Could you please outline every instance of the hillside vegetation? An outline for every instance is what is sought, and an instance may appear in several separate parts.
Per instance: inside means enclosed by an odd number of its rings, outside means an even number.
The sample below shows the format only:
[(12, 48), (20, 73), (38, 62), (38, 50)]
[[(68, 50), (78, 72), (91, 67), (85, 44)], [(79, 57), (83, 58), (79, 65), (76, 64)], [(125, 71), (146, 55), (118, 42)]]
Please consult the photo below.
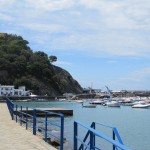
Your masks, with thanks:
[(77, 81), (73, 79), (71, 75), (65, 70), (59, 67), (52, 65), (47, 54), (41, 51), (33, 52), (29, 46), (28, 45), (28, 41), (23, 39), (21, 36), (13, 35), (12, 34), (0, 33), (0, 84), (5, 85), (15, 85), (15, 87), (22, 86), (20, 85), (25, 85), (27, 89), (27, 90), (31, 90), (33, 93), (41, 95), (45, 95), (46, 94), (50, 96), (61, 95), (64, 93), (80, 93), (82, 92), (82, 88)]

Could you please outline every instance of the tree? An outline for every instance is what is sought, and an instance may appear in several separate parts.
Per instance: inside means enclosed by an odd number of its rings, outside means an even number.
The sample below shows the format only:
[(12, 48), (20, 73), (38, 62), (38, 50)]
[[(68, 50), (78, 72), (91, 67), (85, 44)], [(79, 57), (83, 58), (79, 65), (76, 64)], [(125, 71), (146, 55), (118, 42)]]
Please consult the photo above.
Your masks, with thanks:
[(49, 59), (50, 63), (52, 63), (57, 61), (57, 57), (53, 55), (52, 55), (48, 57), (50, 58)]

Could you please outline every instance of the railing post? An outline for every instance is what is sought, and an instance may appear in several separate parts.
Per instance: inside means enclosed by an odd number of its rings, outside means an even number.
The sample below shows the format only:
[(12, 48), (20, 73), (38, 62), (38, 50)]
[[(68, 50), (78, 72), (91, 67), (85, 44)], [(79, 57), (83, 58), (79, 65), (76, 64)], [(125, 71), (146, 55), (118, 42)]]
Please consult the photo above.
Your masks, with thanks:
[(12, 102), (12, 108), (11, 106), (12, 112), (12, 120), (14, 120), (14, 104)]
[(60, 136), (61, 140), (60, 138), (61, 141), (60, 146), (60, 150), (63, 150), (63, 146), (64, 138), (64, 115), (61, 115), (61, 129)]
[(47, 112), (45, 112), (45, 142), (47, 142)]
[(34, 109), (33, 112), (33, 134), (36, 135), (36, 109)]
[[(112, 132), (113, 140), (115, 140), (115, 134), (113, 129)], [(115, 145), (113, 145), (113, 150), (115, 150)]]
[(117, 136), (117, 138), (119, 142), (120, 143), (124, 145), (122, 140), (116, 128), (114, 126), (113, 131), (115, 135), (114, 140)]
[(28, 107), (26, 107), (26, 131), (28, 128)]
[(17, 124), (17, 120), (18, 110), (17, 112), (18, 105), (16, 105), (16, 122)]
[[(95, 133), (93, 136), (93, 145), (95, 148)], [(94, 130), (96, 127), (95, 126), (95, 122), (93, 122), (93, 126)]]
[(74, 150), (77, 150), (78, 146), (77, 139), (78, 133), (78, 129), (77, 122), (74, 122)]
[(90, 131), (90, 150), (94, 150), (94, 135), (92, 131)]
[(22, 125), (22, 105), (20, 108), (20, 114), (21, 112), (20, 117), (20, 125)]

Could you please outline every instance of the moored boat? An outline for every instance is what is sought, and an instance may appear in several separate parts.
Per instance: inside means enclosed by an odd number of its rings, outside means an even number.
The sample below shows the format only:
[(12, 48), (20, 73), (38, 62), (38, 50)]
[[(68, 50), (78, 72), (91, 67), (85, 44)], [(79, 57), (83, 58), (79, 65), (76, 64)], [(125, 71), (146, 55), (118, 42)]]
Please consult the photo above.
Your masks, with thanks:
[(82, 102), (82, 107), (90, 108), (94, 108), (98, 105), (92, 104), (86, 104), (85, 106)]
[(142, 104), (136, 104), (131, 107), (133, 108), (149, 108), (150, 106), (150, 104), (144, 104), (140, 103)]
[(90, 104), (102, 105), (104, 102), (103, 100), (97, 100), (90, 102)]
[(77, 103), (83, 103), (83, 100), (76, 100)]
[(106, 102), (105, 105), (109, 107), (120, 107), (120, 103), (116, 101), (109, 101), (111, 102)]

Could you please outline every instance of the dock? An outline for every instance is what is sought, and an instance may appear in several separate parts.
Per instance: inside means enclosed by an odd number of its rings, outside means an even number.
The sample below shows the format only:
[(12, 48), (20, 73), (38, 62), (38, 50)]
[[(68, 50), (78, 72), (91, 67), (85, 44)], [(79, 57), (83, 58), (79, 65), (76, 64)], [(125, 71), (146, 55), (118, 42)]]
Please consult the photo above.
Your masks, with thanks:
[[(60, 108), (56, 108), (52, 107), (54, 108), (36, 108), (36, 113), (37, 117), (40, 117), (45, 116), (45, 113), (41, 112), (44, 111), (52, 112), (64, 114), (64, 116), (73, 116), (73, 110), (71, 109)], [(33, 113), (33, 109), (29, 108), (28, 108), (27, 112), (29, 112), (27, 113), (32, 115)], [(48, 114), (48, 116), (56, 116), (53, 114)], [(22, 111), (25, 112), (27, 111), (23, 109)]]
[(26, 128), (19, 125), (19, 124), (14, 121), (12, 121), (6, 104), (4, 103), (0, 103), (0, 139), (1, 143), (0, 146), (0, 150), (36, 150), (57, 150), (57, 149), (53, 147), (44, 141), (41, 137), (33, 135), (30, 131), (25, 129)]

